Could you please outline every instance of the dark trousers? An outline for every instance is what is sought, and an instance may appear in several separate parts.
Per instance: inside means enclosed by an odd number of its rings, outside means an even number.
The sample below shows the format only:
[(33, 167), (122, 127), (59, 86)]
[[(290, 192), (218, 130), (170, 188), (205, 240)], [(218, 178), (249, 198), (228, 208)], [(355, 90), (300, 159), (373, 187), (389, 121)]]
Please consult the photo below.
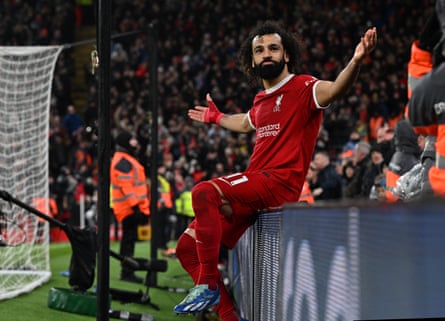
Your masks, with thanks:
[[(120, 244), (120, 254), (125, 257), (134, 257), (135, 244), (138, 239), (137, 231), (139, 225), (147, 224), (149, 217), (139, 212), (128, 216), (122, 221), (122, 238)], [(121, 277), (125, 277), (134, 273), (133, 269), (126, 266), (122, 266)]]

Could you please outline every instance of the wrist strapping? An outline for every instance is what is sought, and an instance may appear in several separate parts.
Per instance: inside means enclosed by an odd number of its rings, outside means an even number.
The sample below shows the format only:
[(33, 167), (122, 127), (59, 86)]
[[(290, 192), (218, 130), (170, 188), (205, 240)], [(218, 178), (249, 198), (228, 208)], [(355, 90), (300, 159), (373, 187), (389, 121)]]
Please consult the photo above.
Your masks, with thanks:
[(221, 112), (219, 110), (213, 101), (208, 101), (209, 108), (205, 111), (204, 117), (204, 121), (207, 123), (211, 123), (220, 124), (222, 117), (223, 119), (224, 114)]

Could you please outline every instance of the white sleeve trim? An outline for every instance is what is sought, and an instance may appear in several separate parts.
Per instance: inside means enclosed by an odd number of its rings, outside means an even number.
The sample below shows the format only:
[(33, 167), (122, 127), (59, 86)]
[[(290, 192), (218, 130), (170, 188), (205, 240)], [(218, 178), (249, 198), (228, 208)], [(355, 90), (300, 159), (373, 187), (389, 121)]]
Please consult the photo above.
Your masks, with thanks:
[(319, 83), (321, 81), (318, 81), (313, 85), (312, 90), (313, 98), (316, 105), (317, 109), (326, 109), (330, 107), (330, 104), (329, 104), (326, 106), (320, 106), (320, 104), (318, 102), (316, 95), (316, 87)]
[(249, 124), (255, 131), (256, 129), (256, 128), (253, 124), (250, 117), (250, 109), (247, 113), (247, 116)]

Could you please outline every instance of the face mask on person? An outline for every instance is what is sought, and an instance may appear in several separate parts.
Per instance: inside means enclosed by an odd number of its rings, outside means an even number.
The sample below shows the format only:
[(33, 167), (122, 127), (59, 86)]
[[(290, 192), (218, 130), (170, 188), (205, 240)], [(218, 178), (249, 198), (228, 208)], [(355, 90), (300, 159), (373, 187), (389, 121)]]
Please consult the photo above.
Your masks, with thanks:
[(138, 152), (140, 147), (137, 139), (127, 132), (121, 132), (116, 138), (116, 144), (132, 155), (135, 156), (137, 152)]
[[(279, 62), (274, 61), (270, 59), (263, 61), (260, 65), (256, 64), (254, 69), (259, 77), (266, 80), (270, 80), (275, 78), (279, 76), (283, 70), (285, 65), (285, 62), (283, 57)], [(264, 64), (264, 62), (272, 62), (272, 64)]]

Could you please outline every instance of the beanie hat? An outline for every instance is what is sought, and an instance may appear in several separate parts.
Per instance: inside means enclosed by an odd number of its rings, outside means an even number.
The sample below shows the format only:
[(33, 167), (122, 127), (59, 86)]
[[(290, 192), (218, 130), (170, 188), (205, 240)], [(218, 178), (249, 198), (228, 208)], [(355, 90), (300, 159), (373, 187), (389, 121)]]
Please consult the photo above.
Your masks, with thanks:
[(133, 137), (129, 132), (123, 131), (118, 134), (115, 140), (116, 144), (117, 145), (121, 147), (130, 152), (131, 152), (135, 149), (130, 145), (130, 141)]
[(371, 145), (370, 153), (374, 152), (378, 152), (383, 154), (382, 151), (382, 147), (380, 143), (375, 143)]

